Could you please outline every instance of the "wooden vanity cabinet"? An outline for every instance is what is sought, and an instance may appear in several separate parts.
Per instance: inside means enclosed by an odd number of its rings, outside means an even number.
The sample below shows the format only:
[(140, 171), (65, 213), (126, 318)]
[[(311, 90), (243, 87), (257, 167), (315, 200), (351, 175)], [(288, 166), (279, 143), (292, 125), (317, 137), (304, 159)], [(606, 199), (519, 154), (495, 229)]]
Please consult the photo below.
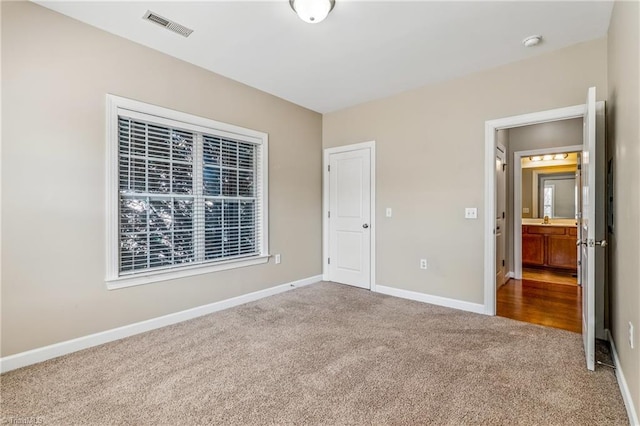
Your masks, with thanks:
[(526, 234), (523, 228), (522, 241), (522, 261), (523, 265), (527, 265), (544, 266), (545, 262), (545, 246), (544, 235)]
[(524, 225), (522, 229), (522, 260), (523, 266), (549, 267), (554, 268), (577, 271), (576, 227), (538, 226)]

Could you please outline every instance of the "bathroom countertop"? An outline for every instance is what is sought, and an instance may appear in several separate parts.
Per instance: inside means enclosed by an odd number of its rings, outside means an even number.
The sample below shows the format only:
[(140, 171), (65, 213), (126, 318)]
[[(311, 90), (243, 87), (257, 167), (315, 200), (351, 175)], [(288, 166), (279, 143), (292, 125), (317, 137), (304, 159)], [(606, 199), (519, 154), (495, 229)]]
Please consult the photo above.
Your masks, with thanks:
[(544, 226), (567, 227), (576, 227), (577, 225), (575, 219), (550, 219), (549, 224), (543, 224), (543, 219), (539, 218), (522, 218), (522, 225), (533, 226), (531, 225), (540, 226)]

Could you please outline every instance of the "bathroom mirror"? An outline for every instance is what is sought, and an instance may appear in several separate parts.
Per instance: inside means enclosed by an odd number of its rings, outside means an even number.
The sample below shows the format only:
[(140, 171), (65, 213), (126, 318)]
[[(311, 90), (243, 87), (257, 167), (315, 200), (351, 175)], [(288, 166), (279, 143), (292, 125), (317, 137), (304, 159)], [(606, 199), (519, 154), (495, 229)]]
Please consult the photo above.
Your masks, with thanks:
[(542, 218), (546, 215), (553, 219), (574, 219), (576, 214), (577, 198), (576, 175), (576, 165), (571, 165), (560, 167), (550, 167), (522, 168), (522, 218)]
[(561, 218), (574, 218), (576, 213), (577, 191), (574, 173), (551, 173), (547, 174), (538, 174), (538, 217)]

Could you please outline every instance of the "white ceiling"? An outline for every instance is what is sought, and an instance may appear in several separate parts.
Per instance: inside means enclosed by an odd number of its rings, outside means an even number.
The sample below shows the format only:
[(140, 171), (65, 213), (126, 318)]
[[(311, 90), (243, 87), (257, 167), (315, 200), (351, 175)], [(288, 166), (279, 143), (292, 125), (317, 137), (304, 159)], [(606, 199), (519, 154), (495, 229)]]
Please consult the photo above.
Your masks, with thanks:
[[(211, 1), (207, 2), (165, 1), (148, 2), (116, 1), (36, 1), (41, 5), (97, 27), (176, 57), (321, 113), (329, 112), (410, 89), (486, 69), (606, 35), (613, 2), (590, 1), (546, 2), (368, 1), (336, 0), (336, 6), (325, 21), (318, 24), (307, 24), (297, 18), (286, 0), (273, 1)], [(195, 30), (188, 39), (142, 19), (147, 9)], [(545, 43), (525, 50), (520, 41), (531, 34), (543, 34)]]

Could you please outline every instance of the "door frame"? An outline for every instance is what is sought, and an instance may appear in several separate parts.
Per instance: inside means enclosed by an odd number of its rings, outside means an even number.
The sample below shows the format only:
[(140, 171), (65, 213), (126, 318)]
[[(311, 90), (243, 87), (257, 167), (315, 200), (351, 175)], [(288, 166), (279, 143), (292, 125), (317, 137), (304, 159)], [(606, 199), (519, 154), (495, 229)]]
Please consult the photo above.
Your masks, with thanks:
[[(504, 154), (503, 168), (504, 178), (504, 186), (502, 189), (504, 192), (504, 203), (505, 215), (503, 219), (503, 247), (505, 259), (507, 259), (507, 250), (508, 244), (507, 238), (508, 236), (506, 224), (508, 221), (508, 204), (507, 202), (508, 172), (505, 168), (508, 164), (508, 149), (502, 144), (496, 141), (496, 148), (495, 157), (497, 157), (497, 152), (501, 150)], [(507, 282), (510, 276), (509, 265), (505, 263), (504, 268), (505, 272), (503, 282), (495, 287), (499, 288)], [(496, 222), (497, 218), (494, 218), (494, 229), (498, 230)], [(494, 238), (495, 240), (495, 233)]]
[(375, 209), (376, 203), (375, 199), (376, 187), (376, 167), (375, 140), (365, 142), (323, 149), (323, 206), (322, 210), (323, 218), (322, 222), (323, 226), (323, 234), (322, 275), (324, 281), (329, 281), (329, 275), (328, 261), (329, 255), (329, 220), (328, 216), (329, 208), (329, 203), (330, 173), (328, 168), (330, 163), (330, 155), (333, 154), (361, 150), (368, 150), (370, 158), (370, 267), (370, 275), (369, 290), (376, 291), (376, 278), (375, 274), (376, 268), (376, 220)]
[[(522, 279), (522, 241), (521, 239), (522, 231), (522, 165), (521, 160), (523, 157), (556, 153), (559, 149), (566, 152), (582, 152), (582, 145), (570, 145), (568, 146), (562, 146), (531, 150), (515, 151), (513, 160), (514, 164), (513, 168), (514, 172), (513, 187), (514, 191), (513, 204), (513, 212), (514, 216), (512, 233), (513, 237), (513, 251), (512, 255), (514, 272), (514, 279)], [(535, 208), (538, 207), (536, 201)]]
[(497, 131), (511, 128), (575, 118), (582, 118), (586, 110), (585, 103), (568, 107), (554, 109), (485, 121), (485, 186), (484, 190), (485, 196), (484, 251), (484, 306), (485, 314), (494, 316), (496, 314), (495, 245), (494, 227), (495, 217), (495, 152), (497, 140)]

